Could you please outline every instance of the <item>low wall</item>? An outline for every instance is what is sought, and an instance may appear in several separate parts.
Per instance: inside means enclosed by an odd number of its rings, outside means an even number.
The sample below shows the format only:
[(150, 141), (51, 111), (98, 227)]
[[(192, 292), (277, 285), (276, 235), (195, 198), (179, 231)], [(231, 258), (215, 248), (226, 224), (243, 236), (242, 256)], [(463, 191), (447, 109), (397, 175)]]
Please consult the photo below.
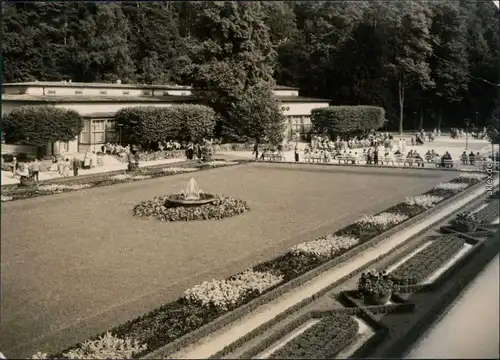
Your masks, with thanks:
[(20, 145), (6, 144), (2, 144), (1, 149), (1, 153), (2, 155), (7, 154), (16, 154), (23, 153), (36, 155), (37, 153), (37, 148), (36, 146), (28, 145)]

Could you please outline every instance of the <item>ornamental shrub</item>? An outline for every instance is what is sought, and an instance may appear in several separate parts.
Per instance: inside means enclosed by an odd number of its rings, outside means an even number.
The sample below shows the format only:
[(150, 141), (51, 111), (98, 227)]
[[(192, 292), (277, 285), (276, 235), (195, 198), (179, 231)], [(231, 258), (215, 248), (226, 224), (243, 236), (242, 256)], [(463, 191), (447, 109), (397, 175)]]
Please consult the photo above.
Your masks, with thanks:
[(141, 144), (147, 148), (153, 143), (160, 141), (166, 141), (170, 139), (187, 140), (200, 140), (204, 137), (212, 137), (216, 119), (216, 114), (212, 108), (202, 105), (194, 105), (189, 104), (167, 107), (161, 107), (145, 106), (125, 108), (117, 112), (115, 119), (119, 124), (123, 124), (122, 133), (123, 138), (127, 141)]
[(2, 129), (6, 142), (18, 144), (33, 145), (41, 147), (46, 145), (50, 142), (64, 141), (65, 142), (73, 140), (80, 134), (83, 128), (83, 120), (80, 114), (73, 110), (63, 109), (48, 105), (46, 106), (22, 106), (13, 110), (6, 116), (2, 119)]
[(324, 133), (333, 137), (338, 134), (342, 134), (365, 133), (370, 130), (376, 130), (382, 127), (386, 121), (385, 116), (385, 111), (383, 108), (374, 106), (332, 106), (328, 107), (313, 109), (311, 113), (311, 121), (313, 125), (313, 130), (318, 133)]

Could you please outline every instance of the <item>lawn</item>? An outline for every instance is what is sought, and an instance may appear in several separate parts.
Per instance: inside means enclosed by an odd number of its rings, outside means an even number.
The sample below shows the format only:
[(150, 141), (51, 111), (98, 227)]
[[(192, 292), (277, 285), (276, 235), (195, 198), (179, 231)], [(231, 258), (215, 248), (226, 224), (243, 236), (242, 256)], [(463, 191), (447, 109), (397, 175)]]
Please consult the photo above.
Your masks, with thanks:
[(268, 164), (249, 164), (210, 170), (194, 174), (202, 190), (246, 199), (251, 211), (226, 220), (180, 223), (163, 223), (159, 221), (135, 219), (132, 215), (134, 205), (159, 195), (181, 191), (193, 174), (185, 174), (25, 200), (2, 204), (2, 239), (1, 250), (2, 272), (1, 329), (0, 348), (7, 357), (27, 357), (38, 350), (55, 352), (175, 299), (187, 288), (214, 277), (224, 278), (259, 262), (272, 258), (292, 245), (321, 236), (350, 224), (365, 213), (381, 211), (403, 200), (407, 196), (420, 194), (441, 182), (447, 181), (458, 175), (452, 172), (388, 169)]

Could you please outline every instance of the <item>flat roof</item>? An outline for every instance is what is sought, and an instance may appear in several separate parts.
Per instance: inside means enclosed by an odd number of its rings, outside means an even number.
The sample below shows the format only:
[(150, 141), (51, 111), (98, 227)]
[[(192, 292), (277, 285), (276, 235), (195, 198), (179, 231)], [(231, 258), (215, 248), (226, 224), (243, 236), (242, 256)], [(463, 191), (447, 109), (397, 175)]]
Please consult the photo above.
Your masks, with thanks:
[(298, 96), (278, 96), (277, 99), (278, 100), (282, 102), (324, 102), (328, 103), (332, 100), (328, 99), (314, 98)]
[[(2, 84), (3, 87), (70, 87), (68, 88), (76, 87), (99, 88), (133, 88), (137, 89), (148, 88), (158, 89), (179, 90), (192, 90), (193, 88), (189, 86), (170, 84), (149, 84), (109, 83), (97, 83), (67, 82), (64, 83), (60, 81), (32, 81), (30, 82), (6, 83)], [(299, 90), (299, 88), (280, 85), (275, 85), (274, 90)]]
[(121, 102), (127, 102), (131, 103), (138, 102), (146, 103), (165, 102), (187, 102), (197, 100), (197, 96), (177, 96), (173, 95), (167, 96), (98, 96), (72, 95), (65, 96), (49, 95), (33, 95), (23, 94), (19, 95), (11, 94), (2, 94), (2, 101), (36, 102), (53, 103), (80, 103), (91, 102), (98, 103)]

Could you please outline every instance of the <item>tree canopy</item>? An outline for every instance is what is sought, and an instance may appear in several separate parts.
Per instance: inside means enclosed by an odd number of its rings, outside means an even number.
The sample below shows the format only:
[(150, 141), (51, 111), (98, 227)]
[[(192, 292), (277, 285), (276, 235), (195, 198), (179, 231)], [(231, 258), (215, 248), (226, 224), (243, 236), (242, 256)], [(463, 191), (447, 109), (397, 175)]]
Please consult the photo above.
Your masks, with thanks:
[(73, 140), (79, 135), (83, 128), (83, 120), (80, 114), (76, 111), (59, 108), (52, 106), (23, 106), (12, 110), (7, 116), (2, 119), (2, 130), (5, 135), (5, 141), (11, 143), (44, 146), (50, 142), (63, 141), (65, 142)]
[[(438, 2), (420, 1), (406, 2), (372, 0), (351, 2), (168, 2), (157, 3), (139, 2), (94, 3), (90, 2), (3, 2), (3, 82), (13, 82), (37, 80), (55, 81), (64, 80), (102, 82), (120, 79), (124, 82), (151, 83), (176, 83), (198, 87), (206, 105), (211, 106), (222, 117), (217, 129), (229, 128), (230, 112), (234, 103), (251, 87), (262, 82), (271, 84), (274, 78), (279, 85), (299, 87), (302, 95), (329, 99), (332, 103), (342, 105), (369, 105), (385, 107), (389, 129), (398, 130), (420, 127), (463, 126), (463, 118), (479, 118), (478, 126), (485, 126), (493, 110), (498, 93), (498, 60), (499, 56), (497, 9), (491, 1), (472, 0), (466, 1), (443, 0)], [(419, 113), (419, 124), (407, 120)]]

